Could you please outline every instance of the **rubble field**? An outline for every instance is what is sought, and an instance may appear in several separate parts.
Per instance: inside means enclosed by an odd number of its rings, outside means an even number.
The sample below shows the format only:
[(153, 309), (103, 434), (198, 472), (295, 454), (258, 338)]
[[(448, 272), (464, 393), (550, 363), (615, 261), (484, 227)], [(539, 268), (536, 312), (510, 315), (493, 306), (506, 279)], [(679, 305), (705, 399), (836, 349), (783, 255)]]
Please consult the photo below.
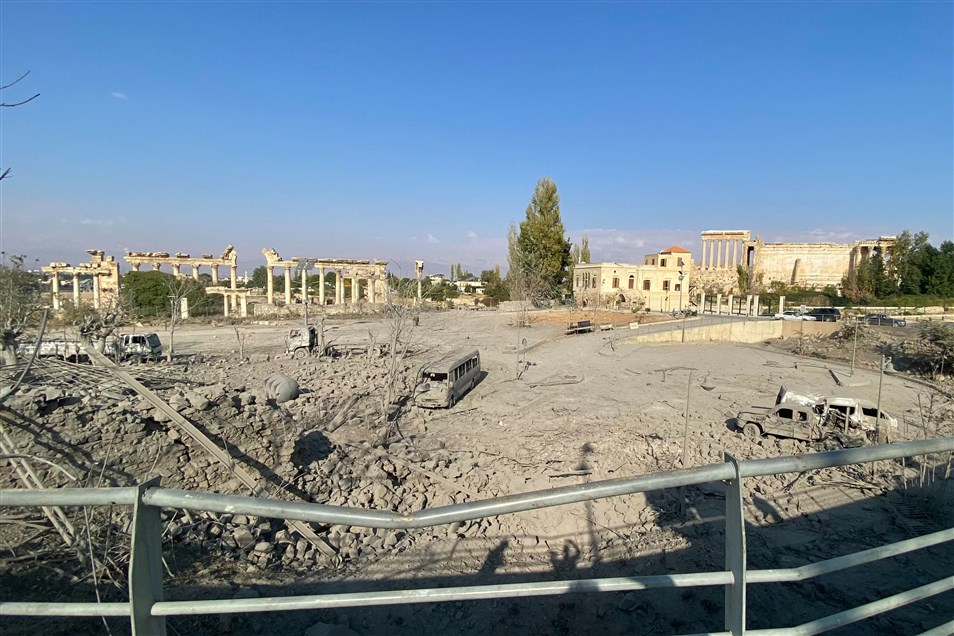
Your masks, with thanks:
[[(400, 512), (681, 467), (684, 442), (690, 467), (722, 462), (726, 453), (744, 459), (807, 453), (839, 447), (835, 439), (812, 443), (772, 437), (751, 440), (734, 430), (733, 415), (753, 404), (772, 405), (781, 385), (806, 392), (876, 399), (880, 377), (867, 363), (881, 341), (862, 342), (864, 353), (849, 383), (844, 363), (792, 354), (791, 343), (628, 345), (624, 329), (563, 336), (567, 321), (613, 322), (595, 311), (531, 313), (530, 326), (517, 328), (518, 315), (486, 311), (424, 312), (410, 332), (408, 355), (397, 367), (396, 396), (408, 397), (419, 366), (458, 348), (480, 349), (483, 374), (477, 386), (451, 409), (423, 410), (402, 399), (388, 410), (383, 406), (389, 358), (368, 345), (388, 341), (389, 321), (373, 316), (325, 319), (325, 336), (345, 355), (297, 360), (284, 355), (283, 337), (292, 323), (181, 327), (175, 333), (176, 362), (123, 366), (226, 451), (275, 498)], [(724, 563), (724, 489), (719, 483), (674, 492), (652, 492), (411, 531), (313, 525), (322, 545), (308, 541), (280, 520), (223, 514), (163, 510), (167, 600), (250, 597), (722, 570)], [(250, 495), (239, 479), (159, 410), (98, 367), (44, 362), (0, 411), (4, 429), (19, 453), (41, 459), (31, 465), (46, 487), (132, 485), (159, 477), (162, 486)], [(950, 457), (933, 457), (745, 480), (749, 568), (793, 567), (954, 526)], [(171, 634), (490, 634), (690, 633), (722, 630), (724, 595), (722, 588), (690, 588), (548, 597), (206, 617), (169, 618)], [(126, 600), (121, 574), (129, 554), (127, 509), (65, 510), (77, 528), (89, 528), (93, 557), (85, 561), (65, 546), (39, 510), (1, 508), (0, 599), (9, 600)], [(748, 585), (748, 627), (792, 626), (952, 575), (954, 551), (944, 545), (796, 584)], [(880, 404), (900, 422), (890, 441), (951, 434), (952, 401), (910, 374), (885, 375)], [(948, 593), (834, 631), (838, 634), (916, 633), (954, 618), (954, 594)], [(128, 620), (30, 620), (0, 617), (3, 634), (127, 633)], [(303, 393), (278, 405), (265, 394), (265, 380), (277, 372), (297, 379)], [(22, 487), (5, 461), (0, 488)], [(395, 414), (385, 437), (385, 413)]]

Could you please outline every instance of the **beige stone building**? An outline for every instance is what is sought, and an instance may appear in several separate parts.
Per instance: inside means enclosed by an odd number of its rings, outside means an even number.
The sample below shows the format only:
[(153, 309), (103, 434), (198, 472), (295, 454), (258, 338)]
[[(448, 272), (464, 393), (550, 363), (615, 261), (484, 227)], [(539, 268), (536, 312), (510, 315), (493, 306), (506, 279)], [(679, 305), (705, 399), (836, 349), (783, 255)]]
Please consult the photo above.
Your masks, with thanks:
[(653, 311), (671, 311), (690, 307), (690, 284), (693, 273), (693, 262), (689, 250), (674, 246), (657, 253), (646, 255), (642, 265), (610, 262), (576, 264), (574, 268), (573, 281), (574, 298), (579, 306), (640, 309), (647, 308)]
[(845, 244), (833, 243), (766, 243), (758, 236), (753, 240), (748, 230), (714, 230), (701, 233), (701, 255), (697, 271), (697, 286), (704, 290), (727, 293), (738, 292), (738, 266), (743, 266), (753, 274), (754, 279), (767, 289), (774, 283), (820, 290), (828, 286), (840, 287), (842, 278), (875, 253), (885, 254), (888, 247), (894, 244), (896, 237), (882, 237)]

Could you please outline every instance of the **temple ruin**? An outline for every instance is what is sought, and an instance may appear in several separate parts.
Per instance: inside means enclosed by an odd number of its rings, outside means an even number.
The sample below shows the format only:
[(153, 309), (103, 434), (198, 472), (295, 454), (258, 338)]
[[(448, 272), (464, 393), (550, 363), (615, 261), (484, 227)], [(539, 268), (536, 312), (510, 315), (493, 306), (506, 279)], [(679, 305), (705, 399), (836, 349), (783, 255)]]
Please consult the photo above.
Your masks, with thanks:
[[(346, 304), (345, 291), (345, 279), (349, 280), (351, 292), (350, 304), (358, 304), (360, 282), (365, 281), (364, 286), (366, 301), (373, 304), (383, 299), (386, 287), (386, 261), (371, 260), (337, 259), (306, 257), (294, 257), (283, 260), (275, 248), (264, 248), (262, 252), (266, 259), (266, 281), (267, 289), (266, 296), (268, 305), (276, 305), (274, 289), (274, 267), (282, 268), (284, 276), (284, 305), (291, 305), (293, 301), (291, 289), (292, 275), (293, 270), (300, 275), (302, 280), (300, 303), (310, 304), (307, 280), (310, 271), (317, 268), (321, 282), (318, 287), (318, 304), (323, 306), (331, 300), (334, 305)], [(324, 285), (326, 271), (334, 272), (335, 276), (334, 298), (327, 300)]]
[(875, 253), (884, 254), (895, 241), (895, 237), (880, 237), (876, 239), (862, 240), (848, 244), (787, 242), (767, 243), (757, 236), (753, 240), (748, 230), (711, 230), (701, 232), (701, 256), (696, 274), (699, 286), (708, 290), (738, 291), (738, 266), (745, 267), (763, 286), (770, 286), (774, 283), (819, 289), (829, 286), (840, 287), (843, 278)]
[(52, 262), (47, 266), (41, 268), (42, 273), (50, 275), (52, 304), (54, 310), (59, 310), (61, 306), (60, 289), (60, 275), (68, 275), (72, 277), (72, 302), (73, 306), (79, 306), (81, 297), (80, 276), (91, 276), (91, 283), (92, 303), (94, 308), (98, 309), (102, 306), (109, 306), (115, 303), (118, 298), (121, 282), (118, 263), (113, 256), (106, 256), (103, 250), (90, 249), (86, 251), (91, 257), (89, 263), (81, 263), (75, 266), (62, 262)]
[(219, 287), (219, 267), (228, 267), (230, 284), (228, 288), (233, 294), (224, 294), (225, 315), (238, 310), (240, 300), (237, 291), (237, 253), (232, 245), (228, 245), (220, 257), (216, 258), (212, 253), (203, 253), (201, 257), (195, 258), (186, 253), (150, 252), (134, 252), (128, 251), (124, 258), (133, 271), (139, 271), (142, 265), (148, 265), (155, 271), (160, 271), (161, 266), (166, 265), (171, 266), (172, 274), (177, 277), (185, 275), (181, 271), (182, 266), (192, 266), (191, 276), (194, 280), (199, 281), (200, 267), (208, 265), (211, 269), (211, 278), (213, 287), (208, 290), (217, 289), (212, 293), (219, 293)]

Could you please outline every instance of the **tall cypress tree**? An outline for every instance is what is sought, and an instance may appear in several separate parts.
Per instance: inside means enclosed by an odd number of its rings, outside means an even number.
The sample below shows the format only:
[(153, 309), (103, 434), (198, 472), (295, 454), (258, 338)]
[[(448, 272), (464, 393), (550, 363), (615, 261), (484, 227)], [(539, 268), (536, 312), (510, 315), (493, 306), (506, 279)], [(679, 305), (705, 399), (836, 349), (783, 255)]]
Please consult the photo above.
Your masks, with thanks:
[(565, 231), (560, 214), (560, 201), (555, 182), (547, 177), (538, 181), (529, 205), (526, 209), (526, 219), (519, 224), (519, 233), (516, 237), (516, 245), (511, 247), (511, 255), (516, 247), (519, 252), (518, 262), (511, 262), (511, 269), (516, 265), (521, 267), (523, 278), (534, 281), (539, 295), (551, 297), (558, 295), (567, 288), (568, 276), (568, 269), (571, 264), (570, 253), (571, 246), (565, 235)]

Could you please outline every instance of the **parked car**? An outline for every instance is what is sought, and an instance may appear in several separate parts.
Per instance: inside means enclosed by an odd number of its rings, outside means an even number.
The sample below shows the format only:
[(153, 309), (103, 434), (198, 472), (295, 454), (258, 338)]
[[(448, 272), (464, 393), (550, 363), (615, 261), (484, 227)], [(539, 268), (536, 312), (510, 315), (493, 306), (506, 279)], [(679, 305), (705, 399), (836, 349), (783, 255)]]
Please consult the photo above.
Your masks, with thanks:
[(812, 316), (816, 321), (829, 322), (835, 322), (841, 318), (841, 313), (837, 308), (829, 307), (824, 308), (816, 308), (809, 311), (807, 315)]
[(860, 318), (860, 321), (866, 324), (871, 325), (883, 326), (902, 327), (906, 326), (906, 319), (896, 319), (884, 314), (870, 314)]
[(774, 319), (778, 320), (797, 321), (813, 321), (817, 319), (813, 316), (796, 311), (792, 310), (774, 314)]

